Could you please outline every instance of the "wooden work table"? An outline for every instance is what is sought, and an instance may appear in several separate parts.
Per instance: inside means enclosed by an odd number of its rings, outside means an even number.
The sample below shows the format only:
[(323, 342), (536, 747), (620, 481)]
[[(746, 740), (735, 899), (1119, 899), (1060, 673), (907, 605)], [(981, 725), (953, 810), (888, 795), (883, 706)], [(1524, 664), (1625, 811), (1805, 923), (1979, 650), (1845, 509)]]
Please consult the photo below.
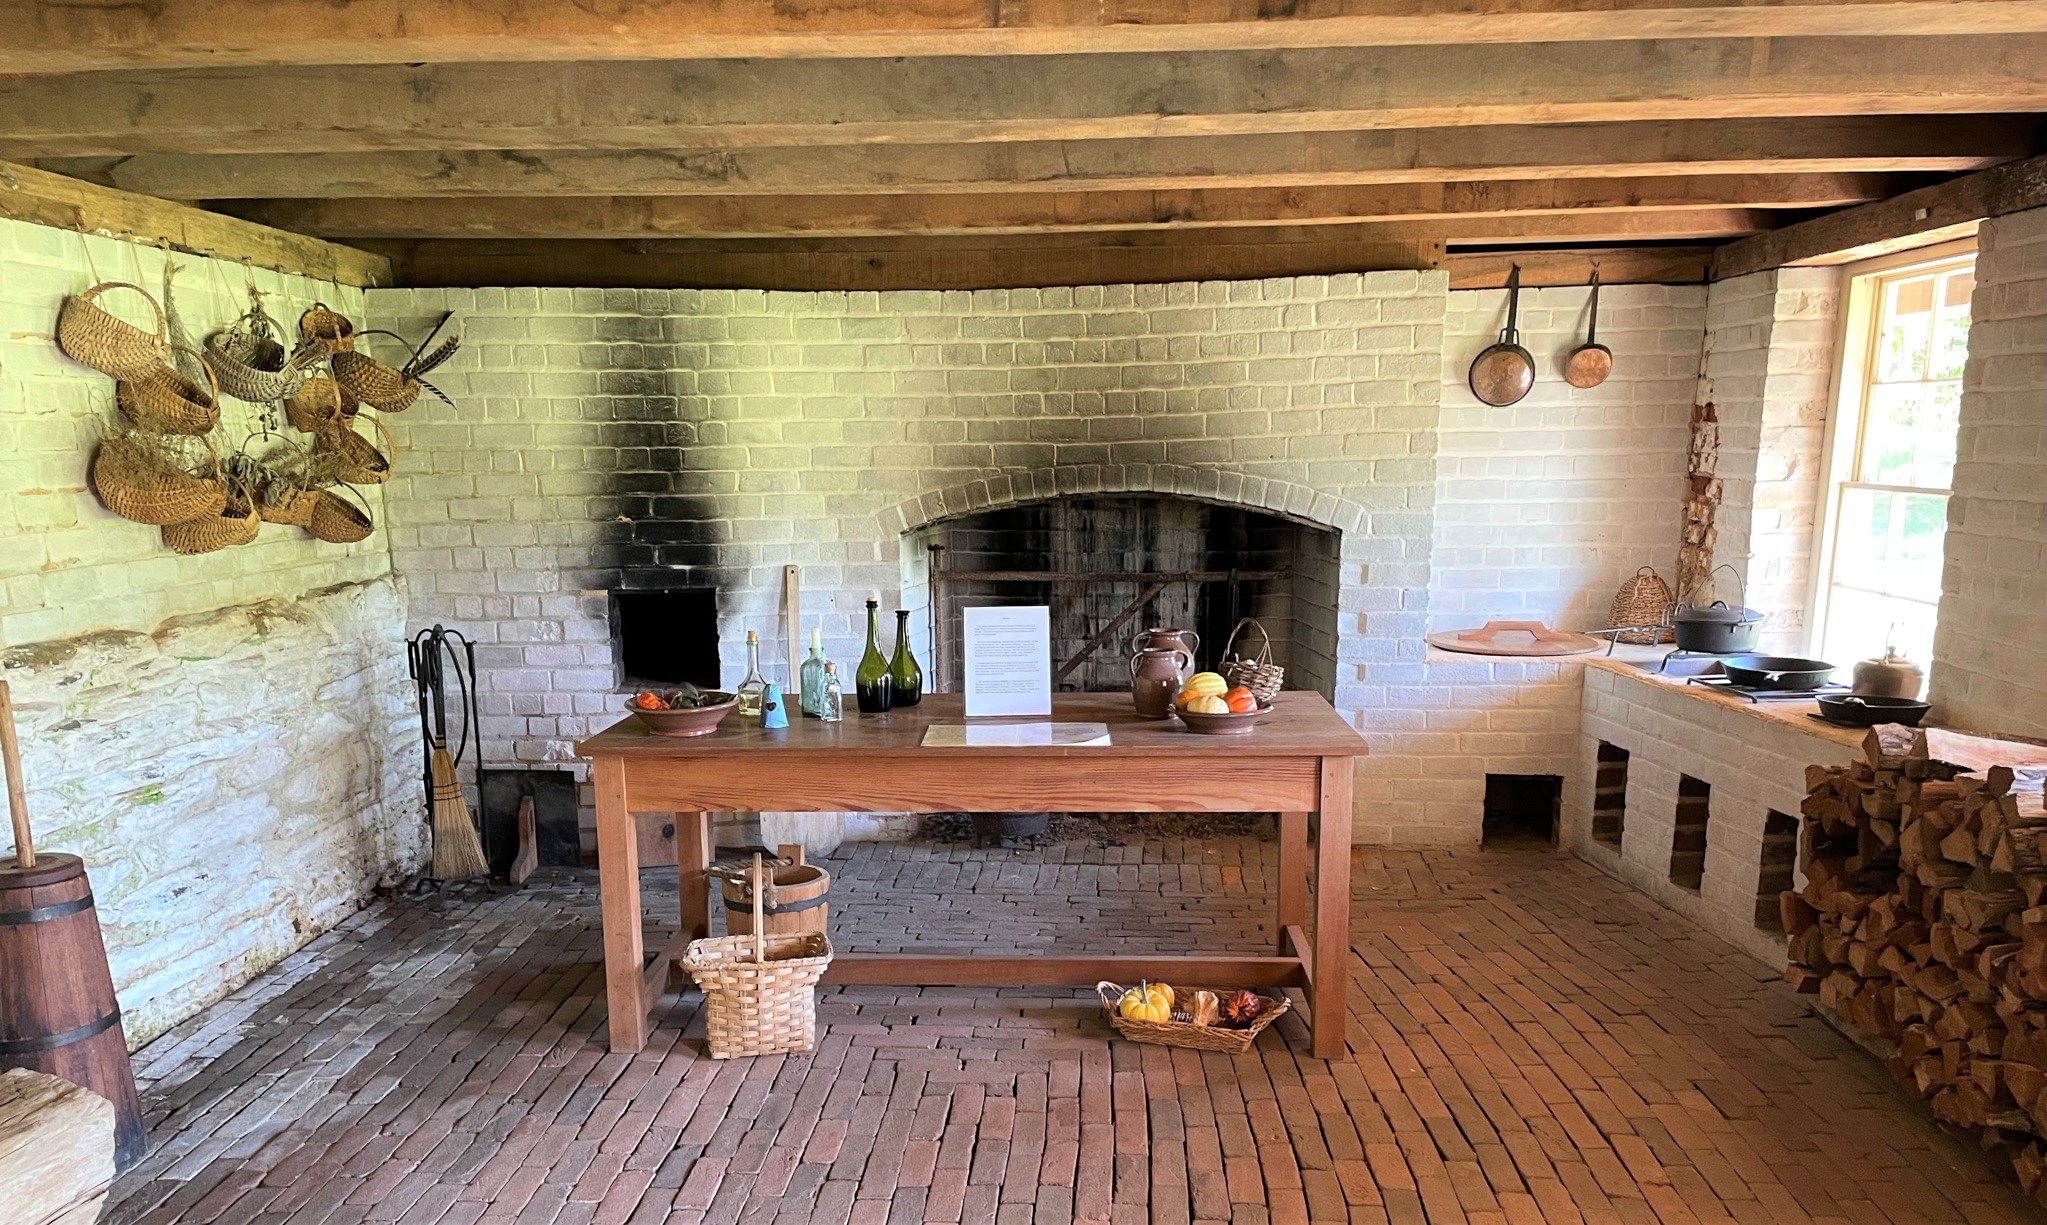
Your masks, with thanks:
[[(927, 725), (963, 722), (959, 695), (930, 695), (917, 707), (830, 724), (803, 718), (774, 731), (728, 719), (715, 734), (694, 738), (655, 737), (631, 716), (577, 746), (593, 764), (610, 1038), (614, 1051), (638, 1051), (646, 1041), (649, 1011), (669, 984), (671, 966), (687, 941), (710, 934), (706, 867), (712, 850), (710, 814), (723, 811), (1052, 812), (1280, 812), (1280, 869), (1272, 955), (987, 956), (839, 955), (824, 983), (919, 986), (1092, 986), (1100, 979), (1149, 979), (1211, 987), (1302, 988), (1308, 995), (1313, 1054), (1330, 1059), (1345, 1054), (1353, 760), (1368, 751), (1360, 738), (1317, 693), (1286, 692), (1251, 736), (1203, 736), (1187, 732), (1175, 721), (1141, 721), (1124, 693), (1055, 696), (1051, 721), (1107, 724), (1109, 746), (923, 747)], [(649, 963), (645, 951), (635, 813), (674, 813), (681, 892), (680, 936)], [(1310, 818), (1319, 825), (1314, 868), (1316, 911), (1312, 943), (1306, 933)], [(857, 925), (860, 915), (834, 907), (834, 916)], [(1147, 936), (1134, 930), (1129, 937), (1141, 949)]]

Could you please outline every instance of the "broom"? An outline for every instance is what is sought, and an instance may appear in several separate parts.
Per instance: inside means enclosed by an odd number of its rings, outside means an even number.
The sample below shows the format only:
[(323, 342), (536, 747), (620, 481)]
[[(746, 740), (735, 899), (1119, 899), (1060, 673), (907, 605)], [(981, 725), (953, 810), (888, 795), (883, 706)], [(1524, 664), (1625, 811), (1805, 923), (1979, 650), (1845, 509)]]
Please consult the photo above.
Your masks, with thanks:
[[(451, 633), (438, 624), (408, 643), (409, 664), (418, 688), (422, 727), (429, 749), (426, 787), (433, 842), (431, 877), (444, 881), (489, 874), (489, 868), (457, 778), (455, 762), (447, 747), (443, 650), (453, 651), (447, 640)], [(475, 731), (476, 713), (469, 678), (460, 676), (467, 719), (464, 730), (464, 746)], [(469, 652), (473, 677), (473, 646), (462, 640)]]

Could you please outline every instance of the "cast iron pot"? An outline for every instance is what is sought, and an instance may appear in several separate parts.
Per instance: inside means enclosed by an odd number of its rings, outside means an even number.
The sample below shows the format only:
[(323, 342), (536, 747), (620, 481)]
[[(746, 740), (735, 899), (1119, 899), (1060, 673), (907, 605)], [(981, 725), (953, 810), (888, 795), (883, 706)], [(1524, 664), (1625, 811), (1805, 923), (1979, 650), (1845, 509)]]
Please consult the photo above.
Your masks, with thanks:
[(1930, 710), (1930, 703), (1909, 698), (1853, 694), (1830, 694), (1817, 698), (1821, 715), (1830, 722), (1860, 727), (1869, 727), (1885, 724), (1918, 725)]
[(1671, 619), (1678, 650), (1723, 654), (1753, 651), (1759, 637), (1763, 614), (1753, 609), (1729, 607), (1723, 600), (1704, 606), (1680, 603), (1672, 610)]
[(1814, 659), (1755, 654), (1740, 654), (1721, 661), (1721, 668), (1734, 684), (1758, 689), (1796, 691), (1817, 689), (1826, 683), (1834, 670), (1832, 665)]

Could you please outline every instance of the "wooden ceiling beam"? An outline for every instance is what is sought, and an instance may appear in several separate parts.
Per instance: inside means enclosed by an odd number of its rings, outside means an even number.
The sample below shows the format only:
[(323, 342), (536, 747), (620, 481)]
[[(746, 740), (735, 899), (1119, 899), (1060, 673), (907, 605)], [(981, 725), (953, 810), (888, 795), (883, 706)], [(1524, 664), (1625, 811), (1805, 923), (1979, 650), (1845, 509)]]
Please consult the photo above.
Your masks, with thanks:
[(185, 205), (97, 186), (24, 166), (0, 163), (0, 217), (84, 233), (107, 235), (153, 245), (161, 243), (175, 250), (353, 286), (391, 285), (391, 263), (381, 255)]
[(1712, 279), (1721, 280), (1785, 265), (1845, 263), (1973, 234), (1982, 220), (2047, 206), (2047, 156), (1996, 168), (1791, 225), (1777, 231), (1727, 245), (1715, 255)]
[(568, 238), (999, 233), (1304, 224), (1648, 210), (1832, 208), (1883, 197), (1890, 179), (1880, 175), (1752, 175), (1402, 184), (1365, 187), (906, 196), (422, 198), (232, 202), (226, 211), (274, 226), (324, 237), (439, 238), (463, 237)]
[(1449, 251), (1439, 265), (1448, 273), (1451, 290), (1504, 289), (1512, 270), (1519, 269), (1519, 283), (1525, 288), (1587, 285), (1596, 269), (1602, 284), (1699, 284), (1705, 282), (1714, 249), (1707, 246), (1656, 246), (1652, 247), (1461, 251)]
[[(898, 142), (1035, 141), (1771, 116), (2014, 112), (2047, 109), (2047, 34), (1980, 36), (1684, 40), (1141, 55), (795, 61), (791, 60), (321, 67), (0, 78), (0, 157), (33, 158), (175, 152), (338, 152), (394, 149), (734, 148)], [(230, 183), (207, 194), (234, 195)]]
[(1706, 120), (1357, 131), (1079, 141), (672, 150), (385, 151), (304, 156), (281, 154), (145, 154), (120, 158), (44, 159), (44, 168), (173, 199), (489, 196), (821, 195), (1279, 188), (1477, 179), (1520, 179), (1703, 174), (1960, 173), (2047, 151), (2047, 122), (2031, 114)]
[(1807, 0), (1801, 3), (1693, 0), (1331, 0), (1277, 6), (1260, 0), (1031, 0), (1027, 3), (941, 0), (894, 5), (867, 0), (822, 0), (795, 6), (767, 0), (627, 0), (621, 3), (567, 4), (552, 0), (356, 0), (157, 0), (149, 4), (81, 4), (71, 0), (24, 0), (0, 29), (0, 60), (13, 72), (40, 74), (230, 66), (716, 58), (958, 56), (1237, 50), (1502, 42), (1854, 35), (1876, 30), (1915, 35), (2047, 32), (2047, 4), (2039, 0)]

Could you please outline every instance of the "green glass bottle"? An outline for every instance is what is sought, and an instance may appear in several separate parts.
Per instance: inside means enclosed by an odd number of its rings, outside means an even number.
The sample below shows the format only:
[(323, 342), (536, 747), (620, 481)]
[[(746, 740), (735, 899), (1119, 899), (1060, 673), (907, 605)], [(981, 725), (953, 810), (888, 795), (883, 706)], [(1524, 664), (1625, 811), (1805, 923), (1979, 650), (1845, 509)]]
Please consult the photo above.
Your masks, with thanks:
[(877, 619), (878, 599), (871, 596), (866, 602), (868, 625), (865, 651), (855, 673), (857, 705), (861, 713), (881, 713), (889, 711), (893, 703), (893, 682), (888, 663), (879, 648)]
[(896, 611), (897, 625), (897, 641), (889, 669), (893, 685), (892, 704), (897, 707), (910, 707), (918, 704), (922, 695), (923, 673), (911, 650), (909, 640), (909, 610)]

